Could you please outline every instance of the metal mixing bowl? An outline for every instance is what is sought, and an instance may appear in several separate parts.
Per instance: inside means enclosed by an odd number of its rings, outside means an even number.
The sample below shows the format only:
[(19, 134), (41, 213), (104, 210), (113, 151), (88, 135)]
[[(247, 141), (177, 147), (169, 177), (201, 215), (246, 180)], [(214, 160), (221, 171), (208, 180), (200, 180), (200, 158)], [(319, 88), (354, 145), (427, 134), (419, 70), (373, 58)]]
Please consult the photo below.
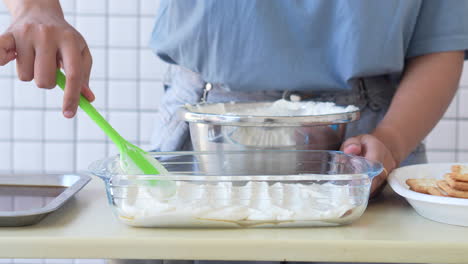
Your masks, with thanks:
[(236, 115), (231, 113), (245, 112), (245, 109), (253, 109), (270, 106), (273, 102), (251, 102), (247, 103), (222, 103), (189, 105), (182, 107), (178, 116), (189, 123), (191, 138), (194, 150), (199, 151), (239, 150), (258, 149), (295, 149), (318, 150), (337, 150), (343, 142), (347, 123), (358, 120), (360, 116), (360, 111), (349, 112), (334, 114), (307, 116), (270, 116)]

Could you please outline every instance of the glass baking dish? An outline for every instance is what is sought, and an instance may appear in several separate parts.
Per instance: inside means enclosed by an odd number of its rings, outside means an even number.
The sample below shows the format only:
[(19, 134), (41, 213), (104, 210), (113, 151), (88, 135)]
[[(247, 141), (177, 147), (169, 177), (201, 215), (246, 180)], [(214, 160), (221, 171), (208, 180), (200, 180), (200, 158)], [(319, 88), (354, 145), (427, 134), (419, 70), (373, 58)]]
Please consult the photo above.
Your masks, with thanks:
[(128, 225), (142, 227), (286, 227), (335, 226), (351, 223), (362, 215), (367, 205), (372, 179), (382, 171), (382, 164), (367, 160), (361, 157), (349, 155), (336, 151), (286, 150), (249, 150), (251, 151), (151, 153), (169, 170), (170, 175), (125, 175), (120, 170), (118, 156), (94, 162), (90, 167), (91, 172), (104, 180), (109, 203), (118, 219)]

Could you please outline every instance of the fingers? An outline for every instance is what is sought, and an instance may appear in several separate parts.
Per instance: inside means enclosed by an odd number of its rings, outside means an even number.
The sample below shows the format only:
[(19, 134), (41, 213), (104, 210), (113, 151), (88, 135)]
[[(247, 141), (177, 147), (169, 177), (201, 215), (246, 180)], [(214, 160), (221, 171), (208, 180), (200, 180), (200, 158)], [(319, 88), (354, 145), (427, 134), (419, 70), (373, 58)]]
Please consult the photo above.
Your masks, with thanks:
[(84, 84), (83, 89), (82, 87), (81, 93), (89, 102), (93, 102), (95, 100), (95, 96), (91, 89), (88, 86)]
[(3, 66), (12, 60), (16, 58), (15, 45), (14, 35), (8, 32), (7, 33), (0, 35), (0, 65)]
[(378, 140), (374, 137), (370, 135), (364, 135), (362, 136), (361, 137), (361, 142), (363, 150), (362, 151), (362, 155), (368, 159), (374, 161), (379, 161), (383, 163), (384, 161), (385, 153), (387, 150), (383, 144)]
[(91, 72), (92, 64), (92, 57), (90, 53), (89, 49), (86, 45), (82, 53), (83, 61), (83, 71), (84, 73), (82, 90), (81, 92), (83, 96), (91, 102), (95, 100), (95, 96), (94, 94), (89, 87), (89, 81)]
[(34, 72), (34, 78), (36, 85), (40, 88), (45, 88), (50, 89), (56, 87), (56, 81), (55, 74), (57, 67), (57, 47), (52, 43), (48, 43), (48, 40), (41, 37), (38, 41), (35, 47), (35, 51)]
[(359, 155), (363, 152), (362, 151), (361, 141), (359, 137), (354, 137), (347, 139), (342, 145), (341, 149), (344, 153), (348, 154)]
[(84, 77), (83, 69), (83, 65), (82, 58), (80, 50), (76, 47), (74, 43), (68, 42), (63, 45), (60, 50), (61, 56), (63, 63), (64, 68), (66, 75), (66, 84), (63, 102), (63, 115), (68, 118), (74, 117), (76, 113), (78, 105)]
[(350, 138), (343, 143), (342, 149), (345, 153), (359, 155), (364, 156), (366, 159), (382, 163), (386, 170), (379, 175), (373, 178), (371, 188), (371, 197), (378, 193), (383, 189), (385, 183), (388, 176), (387, 174), (396, 167), (396, 163), (389, 149), (376, 137), (369, 134), (365, 134), (351, 138)]
[(34, 49), (31, 43), (24, 41), (26, 42), (20, 42), (16, 43), (16, 47), (17, 53), (16, 62), (18, 78), (22, 81), (31, 81), (34, 77), (34, 62), (35, 58)]
[(92, 61), (91, 55), (85, 41), (82, 36), (63, 19), (54, 19), (50, 20), (45, 17), (26, 17), (16, 21), (9, 27), (8, 32), (0, 36), (0, 65), (4, 65), (13, 59), (17, 58), (17, 70), (19, 79), (23, 81), (30, 81), (34, 79), (38, 87), (43, 88), (51, 88), (55, 87), (56, 80), (55, 75), (57, 67), (62, 65), (66, 75), (66, 84), (63, 105), (63, 112), (64, 116), (70, 118), (75, 116), (78, 105), (81, 91), (89, 101), (94, 101), (94, 95), (90, 89), (88, 84), (90, 76)]

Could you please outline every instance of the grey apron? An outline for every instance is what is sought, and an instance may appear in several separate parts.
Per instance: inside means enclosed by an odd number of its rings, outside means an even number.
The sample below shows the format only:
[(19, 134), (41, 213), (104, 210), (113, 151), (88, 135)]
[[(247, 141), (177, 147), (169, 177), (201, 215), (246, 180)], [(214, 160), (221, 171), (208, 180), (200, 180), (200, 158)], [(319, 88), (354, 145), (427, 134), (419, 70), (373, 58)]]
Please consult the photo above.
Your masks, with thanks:
[[(188, 104), (194, 104), (204, 100), (208, 102), (225, 102), (234, 101), (238, 102), (249, 101), (273, 101), (284, 97), (289, 92), (279, 91), (236, 92), (221, 84), (213, 84), (210, 92), (205, 89), (206, 84), (199, 75), (180, 67), (173, 67), (171, 75), (171, 82), (162, 101), (156, 121), (152, 141), (152, 147), (154, 151), (168, 151), (191, 150), (191, 144), (188, 125), (178, 119), (176, 113), (179, 107)], [(395, 90), (395, 85), (391, 80), (376, 77), (356, 80), (351, 91), (337, 93), (319, 92), (315, 95), (296, 93), (292, 92), (288, 95), (296, 95), (305, 99), (310, 99), (322, 101), (331, 101), (341, 104), (354, 104), (361, 109), (361, 120), (347, 125), (346, 138), (362, 134), (370, 133), (383, 118), (388, 108)], [(260, 264), (305, 263), (307, 262), (251, 261), (208, 261), (176, 260), (115, 260), (110, 263), (131, 264), (233, 264), (237, 263), (248, 264), (252, 263)], [(424, 145), (420, 144), (401, 165), (427, 163)]]

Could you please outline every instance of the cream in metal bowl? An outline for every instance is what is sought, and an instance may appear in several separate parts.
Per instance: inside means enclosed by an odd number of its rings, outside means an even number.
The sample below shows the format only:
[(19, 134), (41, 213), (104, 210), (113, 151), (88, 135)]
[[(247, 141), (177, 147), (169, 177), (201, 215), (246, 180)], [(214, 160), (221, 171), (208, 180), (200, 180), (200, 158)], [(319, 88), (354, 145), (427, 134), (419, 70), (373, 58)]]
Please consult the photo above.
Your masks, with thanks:
[(182, 120), (189, 122), (190, 132), (194, 151), (235, 150), (260, 149), (298, 149), (321, 150), (337, 150), (343, 142), (347, 123), (358, 120), (360, 116), (359, 108), (352, 106), (341, 107), (328, 102), (291, 102), (283, 100), (273, 102), (223, 103), (187, 105), (179, 110), (179, 115)]

